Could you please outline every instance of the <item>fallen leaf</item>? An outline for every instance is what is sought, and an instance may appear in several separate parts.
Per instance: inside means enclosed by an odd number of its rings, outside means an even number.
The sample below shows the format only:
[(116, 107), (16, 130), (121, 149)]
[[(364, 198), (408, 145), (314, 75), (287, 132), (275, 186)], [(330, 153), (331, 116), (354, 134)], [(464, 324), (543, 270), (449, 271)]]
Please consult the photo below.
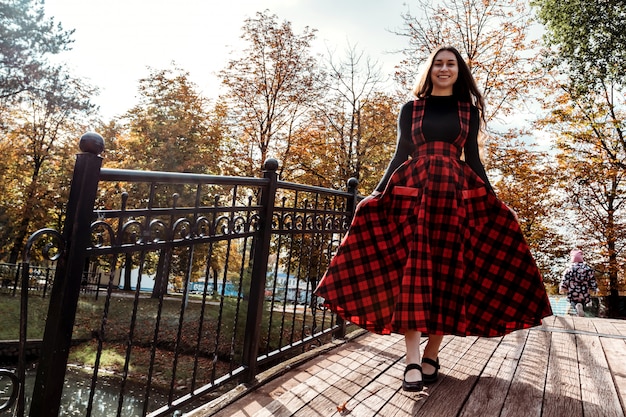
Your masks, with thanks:
[(347, 401), (340, 405), (337, 406), (337, 411), (342, 415), (347, 414), (351, 411), (347, 408)]

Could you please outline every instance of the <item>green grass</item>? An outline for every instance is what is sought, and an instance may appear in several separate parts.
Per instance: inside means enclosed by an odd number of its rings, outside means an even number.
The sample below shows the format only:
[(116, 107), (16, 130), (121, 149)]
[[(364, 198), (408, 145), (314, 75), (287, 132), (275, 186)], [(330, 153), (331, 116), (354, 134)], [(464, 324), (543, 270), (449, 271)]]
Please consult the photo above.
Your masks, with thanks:
[[(71, 355), (72, 363), (87, 364), (91, 364), (95, 363), (97, 352), (97, 348), (95, 344), (84, 343), (80, 345), (75, 349), (73, 349)], [(120, 369), (124, 366), (125, 358), (123, 354), (112, 349), (103, 350), (100, 360), (100, 367), (107, 369)]]
[[(132, 292), (111, 298), (103, 334), (101, 328), (106, 297), (102, 293), (97, 301), (93, 295), (81, 295), (78, 305), (73, 334), (73, 340), (83, 340), (72, 348), (68, 362), (90, 373), (95, 362), (98, 346), (97, 335), (102, 335), (102, 351), (99, 368), (108, 377), (115, 377), (122, 374), (128, 356), (129, 379), (139, 382), (144, 381), (153, 360), (153, 385), (167, 388), (173, 379), (177, 380), (175, 387), (182, 389), (190, 385), (195, 367), (197, 384), (208, 383), (214, 375), (223, 375), (232, 367), (236, 367), (241, 362), (247, 303), (241, 303), (237, 307), (237, 299), (225, 298), (220, 317), (218, 300), (213, 300), (205, 306), (201, 337), (198, 351), (198, 333), (201, 316), (201, 303), (191, 297), (184, 311), (184, 319), (180, 343), (176, 346), (182, 298), (178, 296), (166, 298), (163, 302), (157, 341), (153, 343), (159, 300), (144, 295), (138, 300), (131, 349), (128, 344), (135, 300)], [(305, 324), (301, 314), (286, 313), (281, 340), (280, 315), (276, 314), (268, 337), (269, 318), (265, 314), (261, 326), (261, 352), (271, 351), (287, 344), (293, 326), (297, 340), (303, 325), (312, 326), (311, 313), (309, 309)], [(19, 338), (19, 298), (6, 294), (0, 294), (0, 340), (15, 340)], [(34, 296), (29, 298), (28, 339), (39, 339), (43, 337), (49, 299)], [(179, 353), (176, 365), (176, 375), (173, 374), (176, 347)], [(238, 307), (240, 319), (235, 330), (234, 326)], [(328, 316), (326, 326), (330, 325)], [(195, 357), (196, 350), (200, 354)]]
[[(0, 293), (0, 340), (19, 340), (20, 307), (20, 297), (2, 293)], [(31, 297), (28, 303), (27, 330), (27, 339), (42, 339), (45, 327), (45, 319), (47, 315), (49, 299), (44, 299), (40, 297)]]

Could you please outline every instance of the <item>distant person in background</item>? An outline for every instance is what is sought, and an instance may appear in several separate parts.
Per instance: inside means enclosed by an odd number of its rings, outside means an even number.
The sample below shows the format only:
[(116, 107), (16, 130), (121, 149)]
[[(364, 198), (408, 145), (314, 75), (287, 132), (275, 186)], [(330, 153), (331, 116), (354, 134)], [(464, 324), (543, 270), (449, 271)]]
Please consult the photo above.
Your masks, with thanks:
[(593, 270), (584, 262), (583, 253), (580, 249), (575, 249), (570, 252), (571, 263), (564, 272), (559, 288), (560, 294), (567, 294), (567, 298), (572, 308), (576, 311), (578, 316), (585, 317), (584, 307), (591, 302), (590, 290), (597, 294), (598, 289)]

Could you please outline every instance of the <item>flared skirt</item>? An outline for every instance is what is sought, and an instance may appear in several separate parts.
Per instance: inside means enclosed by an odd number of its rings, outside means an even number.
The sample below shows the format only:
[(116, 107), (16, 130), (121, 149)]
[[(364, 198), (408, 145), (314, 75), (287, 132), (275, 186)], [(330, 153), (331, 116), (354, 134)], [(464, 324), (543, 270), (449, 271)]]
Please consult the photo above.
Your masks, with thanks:
[(383, 194), (360, 204), (349, 229), (314, 294), (324, 299), (323, 303), (346, 320), (370, 331), (382, 334), (399, 333), (416, 330), (431, 334), (498, 336), (515, 330), (539, 325), (542, 318), (552, 314), (541, 275), (527, 245), (515, 216), (507, 206), (488, 190), (480, 178), (462, 161), (446, 155), (430, 155), (407, 161), (393, 174)]

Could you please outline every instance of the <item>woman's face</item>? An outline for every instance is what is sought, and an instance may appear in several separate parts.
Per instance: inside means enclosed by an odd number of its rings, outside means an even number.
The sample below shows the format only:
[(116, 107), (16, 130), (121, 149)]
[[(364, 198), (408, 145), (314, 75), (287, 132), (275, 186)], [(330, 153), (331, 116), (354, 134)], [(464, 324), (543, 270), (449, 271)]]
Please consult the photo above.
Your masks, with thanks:
[(431, 80), (433, 87), (432, 95), (453, 95), (453, 86), (458, 78), (458, 63), (455, 54), (450, 51), (445, 50), (438, 52), (434, 59), (430, 74)]

